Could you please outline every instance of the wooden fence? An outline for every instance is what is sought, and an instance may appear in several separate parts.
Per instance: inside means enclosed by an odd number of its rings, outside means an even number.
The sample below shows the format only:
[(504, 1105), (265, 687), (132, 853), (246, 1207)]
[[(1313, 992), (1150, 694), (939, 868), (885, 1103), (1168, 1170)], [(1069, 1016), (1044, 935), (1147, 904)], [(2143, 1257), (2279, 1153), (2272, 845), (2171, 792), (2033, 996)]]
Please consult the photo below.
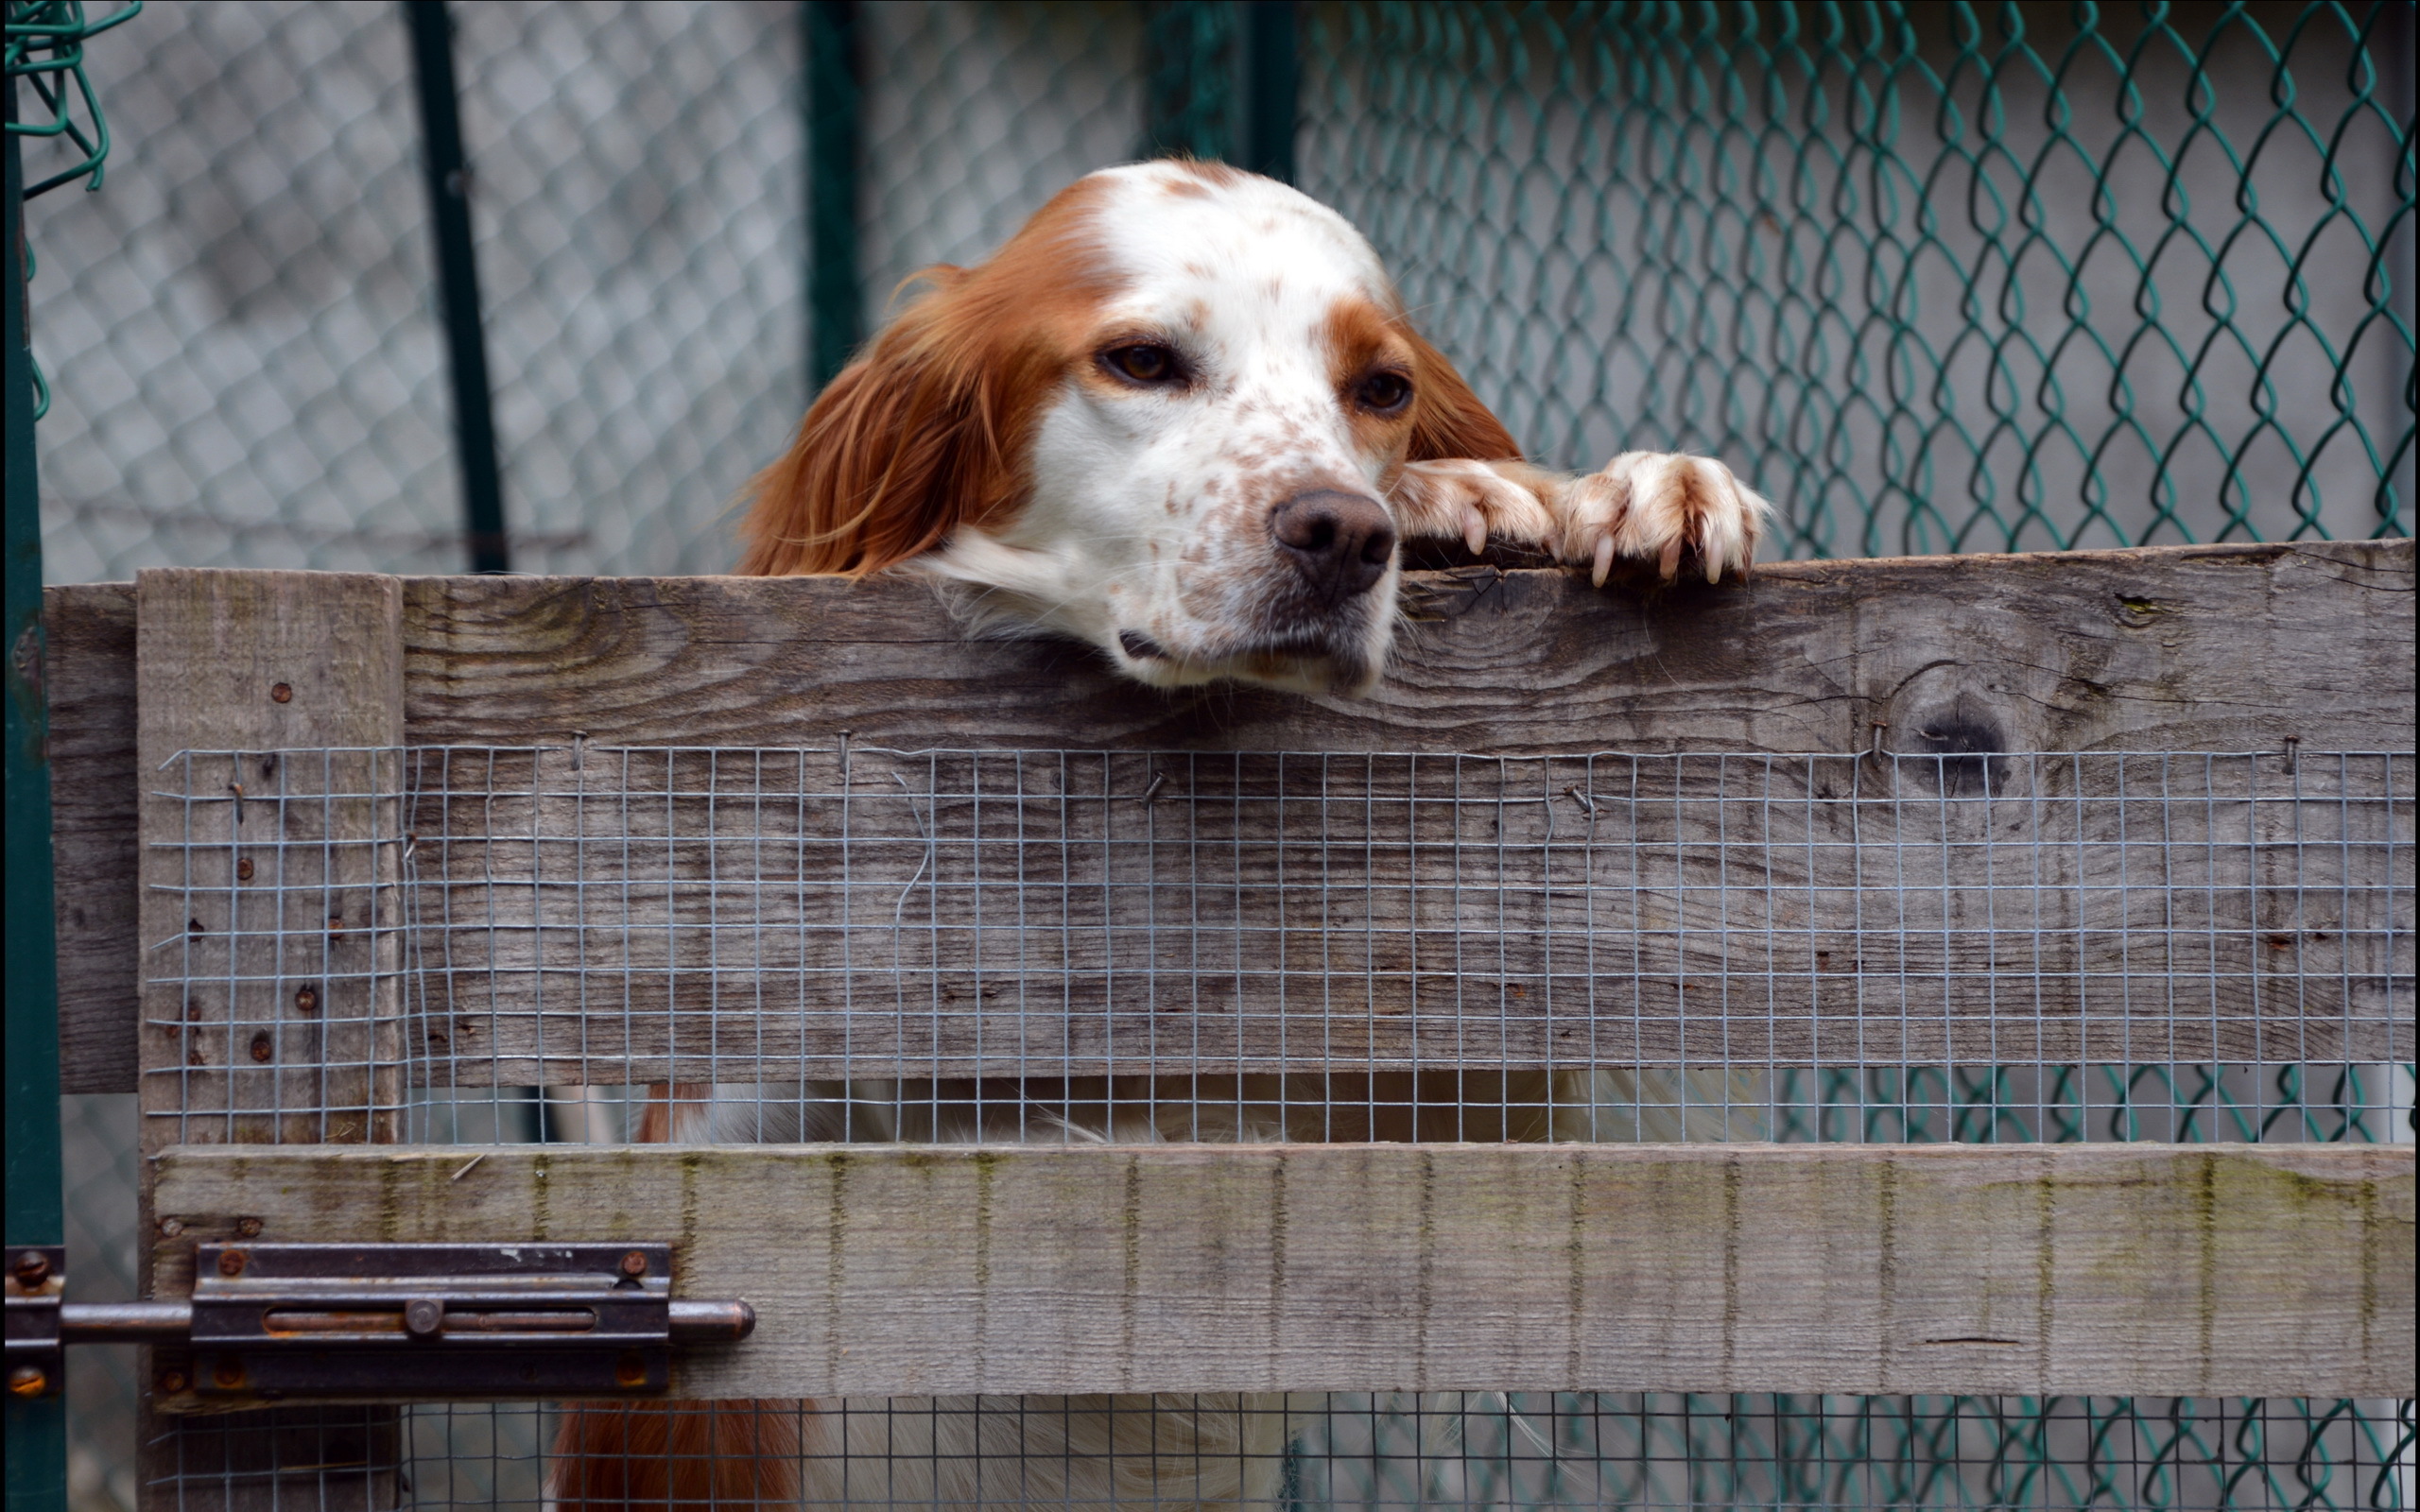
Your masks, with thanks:
[[(142, 1094), (151, 1286), (175, 1296), (199, 1239), (676, 1239), (683, 1292), (751, 1297), (764, 1321), (751, 1345), (680, 1368), (676, 1395), (1424, 1387), (2358, 1396), (2413, 1391), (2413, 1164), (2411, 1145), (1301, 1145), (972, 1149), (866, 1146), (498, 1149), (460, 1180), (458, 1150), (396, 1144), (410, 1074), (390, 930), (342, 942), (374, 996), (343, 1056), (311, 1008), (253, 1005), (359, 1071), (317, 1091), (314, 1121), (187, 1119), (210, 1085), (233, 1086), (240, 1045), (201, 1052), (206, 1015), (144, 954), (206, 926), (177, 889), (198, 820), (164, 774), (178, 752), (431, 747), (831, 747), (1452, 753), (1529, 759), (1573, 752), (1833, 752), (1934, 776), (1992, 752), (2409, 752), (2413, 720), (2413, 548), (2404, 541), (1778, 564), (1740, 588), (1599, 593), (1562, 572), (1415, 574), (1391, 676), (1368, 699), (1308, 699), (1229, 687), (1171, 696), (1118, 682), (1080, 647), (960, 638), (925, 586), (813, 580), (445, 578), (164, 570), (48, 593), (65, 1086)], [(2027, 1058), (2088, 1060), (2164, 1026), (2160, 1058), (2411, 1059), (2410, 943), (2360, 989), (2159, 1006), (2114, 1042), (2043, 998)], [(353, 917), (392, 919), (400, 776), (323, 807), (320, 838), (360, 842)], [(699, 1052), (674, 1029), (620, 1057), (507, 1057), (512, 1077), (615, 1083), (681, 1074)], [(1639, 1063), (1703, 1054), (1677, 994), (1624, 1007), (1634, 1039), (1588, 1053)], [(718, 1080), (797, 1077), (817, 1051), (806, 1021), (800, 1039), (714, 1050)], [(1271, 1000), (1253, 1070), (1320, 1071), (1334, 1048), (1283, 1026), (1308, 1005)], [(1405, 1044), (1481, 1071), (1571, 1057), (1542, 1018), (1530, 1047)], [(1948, 1028), (1880, 1047), (1881, 1059), (1964, 1057), (2000, 1041)], [(1825, 1057), (1813, 1030), (1715, 1049), (1786, 1065)], [(1779, 1018), (1822, 1022), (1821, 972)], [(1104, 1043), (1150, 1031), (1103, 1005)], [(499, 1001), (503, 1036), (535, 1010)]]

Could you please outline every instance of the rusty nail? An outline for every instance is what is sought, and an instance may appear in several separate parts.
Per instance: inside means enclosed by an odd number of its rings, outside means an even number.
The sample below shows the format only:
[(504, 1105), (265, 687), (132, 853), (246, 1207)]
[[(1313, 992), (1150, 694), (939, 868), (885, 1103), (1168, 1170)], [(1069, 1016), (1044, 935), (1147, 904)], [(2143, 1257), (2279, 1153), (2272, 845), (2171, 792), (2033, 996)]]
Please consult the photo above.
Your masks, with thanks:
[(222, 1276), (233, 1278), (239, 1276), (246, 1267), (248, 1257), (244, 1250), (233, 1248), (222, 1250), (217, 1262), (217, 1268)]
[(249, 858), (239, 859), (236, 865), (235, 873), (238, 880), (250, 880), (254, 876), (255, 868), (253, 861)]
[(266, 1063), (272, 1059), (274, 1053), (273, 1046), (269, 1036), (266, 1031), (255, 1036), (251, 1043), (250, 1050), (251, 1057), (255, 1062)]
[(174, 1239), (183, 1231), (183, 1225), (180, 1219), (173, 1216), (162, 1218), (158, 1224), (158, 1229), (162, 1236)]
[(450, 1182), (458, 1182), (487, 1158), (485, 1152), (480, 1152), (448, 1177)]
[(9, 1376), (9, 1389), (13, 1396), (29, 1399), (43, 1395), (48, 1384), (47, 1374), (39, 1367), (28, 1365), (10, 1369)]
[(330, 915), (327, 921), (330, 933), (343, 933), (345, 924), (341, 915)]
[(182, 1369), (168, 1368), (160, 1371), (157, 1380), (158, 1388), (164, 1393), (172, 1395), (182, 1393), (187, 1389), (189, 1383), (187, 1376)]
[(647, 1373), (645, 1360), (636, 1351), (627, 1351), (620, 1356), (616, 1364), (615, 1377), (617, 1384), (627, 1387), (636, 1387), (645, 1383)]
[(240, 1387), (244, 1382), (244, 1371), (238, 1360), (231, 1356), (223, 1356), (218, 1358), (214, 1366), (213, 1377), (215, 1383), (222, 1388), (231, 1389)]
[(2290, 773), (2294, 772), (2300, 738), (2297, 734), (2284, 737), (2285, 747), (2285, 770)]
[(40, 1289), (50, 1276), (50, 1263), (47, 1256), (36, 1249), (27, 1249), (17, 1258), (11, 1272), (21, 1289), (30, 1292)]
[(295, 997), (295, 1005), (300, 1012), (306, 1014), (316, 1013), (319, 1001), (315, 988), (307, 985), (298, 988)]
[(288, 703), (293, 696), (290, 684), (279, 682), (271, 686), (270, 695), (272, 701), (281, 704)]
[(264, 1229), (264, 1221), (256, 1216), (240, 1217), (236, 1225), (238, 1234), (246, 1238), (256, 1238)]
[(644, 1276), (648, 1270), (648, 1260), (643, 1251), (633, 1250), (627, 1253), (620, 1262), (621, 1272), (626, 1276), (635, 1278)]
[(1150, 803), (1166, 782), (1166, 773), (1154, 772), (1145, 791), (1140, 797), (1145, 803)]

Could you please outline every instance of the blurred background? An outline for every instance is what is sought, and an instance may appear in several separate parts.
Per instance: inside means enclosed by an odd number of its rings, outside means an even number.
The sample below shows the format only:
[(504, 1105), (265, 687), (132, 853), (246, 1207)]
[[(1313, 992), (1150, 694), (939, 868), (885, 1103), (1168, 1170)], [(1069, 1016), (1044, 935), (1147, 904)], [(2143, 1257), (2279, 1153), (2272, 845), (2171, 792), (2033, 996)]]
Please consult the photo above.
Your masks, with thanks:
[[(1048, 196), (1092, 167), (1178, 149), (1285, 176), (1358, 223), (1396, 272), (1409, 308), (1542, 462), (1586, 469), (1631, 446), (1703, 451), (1725, 459), (1785, 511), (1780, 555), (1823, 557), (2408, 535), (2414, 486), (2412, 9), (2408, 4), (2050, 5), (1031, 3), (1028, 0), (529, 0), (441, 8), (292, 0), (159, 4), (92, 44), (85, 66), (114, 139), (102, 191), (51, 193), (30, 206), (32, 342), (52, 397), (37, 433), (46, 580), (112, 580), (158, 563), (447, 573), (472, 565), (471, 497), (492, 495), (511, 570), (568, 574), (715, 573), (735, 559), (729, 505), (916, 267), (980, 259)], [(132, 1098), (84, 1094), (64, 1107), (74, 1264), (131, 1295)], [(79, 1358), (71, 1473), (79, 1508), (134, 1505), (130, 1360)], [(436, 204), (466, 202), (473, 281), (441, 266)], [(430, 170), (429, 110), (457, 112), (461, 162)], [(470, 415), (493, 425), (493, 465), (457, 436)], [(467, 315), (486, 370), (465, 378), (458, 340)], [(442, 42), (452, 77), (436, 77), (414, 38)]]

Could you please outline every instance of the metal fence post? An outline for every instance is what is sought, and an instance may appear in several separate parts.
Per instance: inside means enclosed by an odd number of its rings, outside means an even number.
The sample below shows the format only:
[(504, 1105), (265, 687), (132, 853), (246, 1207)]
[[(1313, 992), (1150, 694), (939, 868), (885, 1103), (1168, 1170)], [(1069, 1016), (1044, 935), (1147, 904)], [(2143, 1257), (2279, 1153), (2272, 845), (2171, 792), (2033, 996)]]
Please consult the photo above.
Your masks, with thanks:
[(411, 31), (415, 83), (424, 132), (424, 158), (439, 267), (472, 572), (499, 573), (510, 571), (468, 200), (470, 171), (464, 153), (445, 0), (406, 0), (404, 9)]
[(1235, 155), (1236, 92), (1234, 79), (1236, 8), (1211, 0), (1156, 0), (1147, 8), (1144, 33), (1144, 156), (1185, 155), (1203, 160), (1227, 161)]
[[(6, 1239), (10, 1244), (60, 1245), (63, 1235), (49, 792), (43, 665), (41, 526), (33, 440), (34, 406), (24, 248), (24, 166), (17, 127), (17, 83), (6, 80), (5, 259), (0, 293), (5, 299), (5, 376), (6, 503), (5, 628), (7, 646), (5, 730), (6, 906)], [(11, 1371), (6, 1414), (7, 1504), (10, 1512), (51, 1512), (65, 1505), (65, 1411), (59, 1383)]]
[(1294, 178), (1294, 148), (1299, 112), (1299, 39), (1297, 7), (1293, 0), (1261, 0), (1244, 7), (1241, 40), (1244, 93), (1241, 142), (1237, 166), (1290, 184)]
[(807, 285), (810, 393), (819, 392), (841, 370), (863, 337), (863, 301), (859, 285), (857, 216), (862, 146), (862, 46), (854, 0), (807, 0), (804, 7), (807, 163), (806, 206), (809, 242)]

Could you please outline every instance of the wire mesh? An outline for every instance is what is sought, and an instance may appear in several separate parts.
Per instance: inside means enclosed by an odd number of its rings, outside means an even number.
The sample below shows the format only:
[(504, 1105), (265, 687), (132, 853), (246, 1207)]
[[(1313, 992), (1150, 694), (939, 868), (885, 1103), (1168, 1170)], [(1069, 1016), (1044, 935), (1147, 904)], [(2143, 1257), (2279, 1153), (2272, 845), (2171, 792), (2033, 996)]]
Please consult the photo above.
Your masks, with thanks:
[[(573, 747), (182, 754), (155, 777), (189, 816), (172, 855), (188, 931), (148, 953), (191, 1016), (148, 1026), (193, 1046), (172, 1117), (184, 1140), (268, 1140), (351, 1116), (400, 1113), (403, 1138), (473, 1144), (524, 1136), (533, 1085), (548, 1086), (560, 1127), (612, 1141), (671, 1082), (729, 1139), (1769, 1139), (1805, 1141), (2408, 1141), (2411, 1110), (2414, 759), (2404, 753), (1488, 757), (1169, 752), (637, 749)], [(365, 1441), (335, 1491), (323, 1445), (242, 1472), (285, 1489), (440, 1504), (642, 1505), (648, 1459), (690, 1452), (666, 1416), (746, 1420), (714, 1463), (717, 1502), (1528, 1506), (1941, 1505), (2409, 1506), (2411, 1404), (2349, 1400), (1335, 1393), (1279, 1398), (907, 1398), (580, 1411), (528, 1407), (412, 1406), (391, 1450)], [(185, 1432), (160, 1491), (211, 1496), (230, 1476)], [(623, 1461), (549, 1454), (585, 1431), (623, 1447)]]
[[(1230, 1476), (1273, 1486), (1263, 1504), (1337, 1508), (1572, 1506), (1651, 1508), (1992, 1506), (2015, 1509), (2410, 1507), (2411, 1403), (2316, 1403), (2182, 1399), (2155, 1404), (2114, 1399), (1711, 1397), (1456, 1393), (1392, 1396), (1341, 1393), (1266, 1409), (1271, 1449)], [(340, 1424), (290, 1433), (278, 1440), (285, 1457), (231, 1472), (204, 1433), (186, 1435), (187, 1482), (230, 1491), (242, 1480), (319, 1490), (322, 1502), (540, 1508), (602, 1504), (608, 1488), (596, 1486), (588, 1499), (547, 1499), (540, 1445), (550, 1441), (562, 1414), (537, 1408), (409, 1408), (399, 1433)], [(935, 1436), (938, 1421), (984, 1416), (1028, 1436), (1042, 1409), (1011, 1398), (847, 1408), (854, 1428), (900, 1447)], [(810, 1471), (819, 1453), (796, 1407), (699, 1402), (687, 1414), (797, 1443), (787, 1468)], [(1034, 1469), (1008, 1455), (962, 1464), (944, 1505), (1018, 1505)], [(726, 1479), (715, 1505), (817, 1505), (815, 1497), (790, 1498), (762, 1470)], [(898, 1503), (887, 1484), (861, 1482), (850, 1504)], [(1163, 1467), (1136, 1466), (1132, 1485), (1174, 1478)]]
[[(406, 26), (394, 7), (249, 3), (153, 9), (132, 26), (137, 43), (95, 58), (122, 148), (110, 194), (45, 202), (34, 338), (56, 377), (59, 407), (40, 432), (46, 574), (54, 582), (120, 577), (155, 563), (447, 573), (466, 561)], [(739, 484), (783, 443), (804, 404), (798, 27), (787, 6), (687, 3), (456, 9), (458, 75), (476, 180), (471, 196), (516, 564), (540, 571), (720, 571), (730, 564), (721, 514)]]
[(726, 1138), (2385, 1138), (2382, 1068), (2411, 1057), (2413, 759), (2389, 754), (1498, 756), (611, 747), (184, 753), (160, 777), (187, 816), (174, 853), (183, 934), (150, 945), (151, 975), (182, 1005), (178, 1095), (152, 1099), (182, 1140), (241, 1141), (390, 1113), (408, 1084), (417, 1121), (518, 1087), (713, 1086)]
[(2410, 6), (2073, 7), (1967, 4), (1871, 7), (1423, 4), (1310, 6), (1305, 46), (1302, 186), (1360, 225), (1396, 272), (1409, 307), (1530, 450), (1551, 465), (1591, 469), (1628, 447), (1720, 455), (1784, 510), (1785, 555), (1823, 557), (2409, 533), (2412, 492), (2412, 42)]
[[(1789, 507), (1789, 554), (2409, 532), (2413, 464), (2411, 16), (2403, 4), (2210, 7), (1436, 5), (1302, 7), (1301, 181), (1359, 221), (1392, 262), (1421, 318), (1542, 457), (1578, 467), (1642, 442), (1713, 449)], [(32, 326), (61, 404), (41, 431), (48, 576), (90, 580), (157, 563), (448, 571), (462, 560), (402, 21), (382, 8), (231, 0), (150, 9), (90, 61), (120, 139), (109, 195), (46, 197), (33, 229)], [(731, 559), (719, 517), (735, 482), (778, 447), (805, 396), (796, 20), (786, 5), (707, 3), (457, 8), (511, 525), (522, 564), (556, 571), (717, 571)], [(1216, 7), (940, 3), (859, 8), (868, 43), (860, 258), (869, 326), (913, 266), (979, 257), (1059, 184), (1158, 139), (1212, 139), (1166, 117), (1220, 94), (1196, 74), (1228, 29)], [(2341, 1089), (2290, 1062), (2094, 1067), (2048, 1091), (2007, 1089), (1994, 1064), (1775, 1070), (1760, 1113), (1775, 1137), (1963, 1137), (2018, 1101), (2040, 1138), (2118, 1137), (2164, 1128), (2362, 1130), (2408, 1080)], [(601, 1087), (448, 1091), (462, 1140), (614, 1134), (630, 1098)], [(131, 1235), (130, 1099), (70, 1098), (71, 1208), (88, 1234)], [(93, 1486), (130, 1472), (78, 1406), (78, 1451)], [(1655, 1107), (1707, 1126), (1685, 1074)], [(2169, 1496), (2155, 1486), (2075, 1482), (2108, 1503)], [(2115, 1408), (2107, 1433), (2163, 1432)]]

